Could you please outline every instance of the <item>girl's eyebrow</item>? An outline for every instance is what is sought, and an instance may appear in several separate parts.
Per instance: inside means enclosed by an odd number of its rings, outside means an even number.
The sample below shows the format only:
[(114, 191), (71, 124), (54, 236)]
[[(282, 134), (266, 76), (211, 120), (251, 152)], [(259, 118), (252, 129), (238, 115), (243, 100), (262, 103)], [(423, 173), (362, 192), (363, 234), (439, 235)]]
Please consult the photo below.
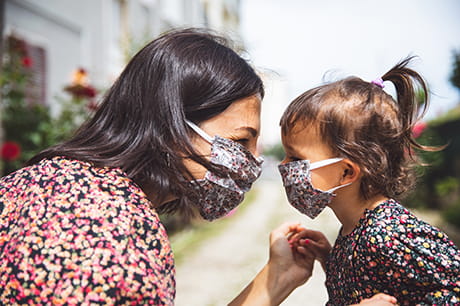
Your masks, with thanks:
[(235, 130), (244, 130), (249, 132), (252, 136), (253, 137), (257, 137), (258, 133), (259, 132), (255, 129), (251, 127), (247, 126), (242, 126), (244, 127), (240, 127)]

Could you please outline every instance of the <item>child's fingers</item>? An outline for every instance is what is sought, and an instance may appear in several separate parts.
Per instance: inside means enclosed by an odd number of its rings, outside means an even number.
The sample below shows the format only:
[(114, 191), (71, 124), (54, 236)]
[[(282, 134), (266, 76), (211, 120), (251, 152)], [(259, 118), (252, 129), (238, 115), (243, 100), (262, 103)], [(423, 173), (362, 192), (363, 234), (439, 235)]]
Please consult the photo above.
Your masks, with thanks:
[(313, 250), (308, 249), (303, 246), (297, 246), (296, 249), (297, 252), (303, 255), (312, 256), (314, 257), (316, 255), (311, 251)]
[(300, 239), (298, 242), (298, 244), (303, 246), (312, 250), (319, 251), (324, 247), (319, 243), (313, 240), (307, 239)]
[(323, 252), (323, 248), (320, 244), (313, 240), (306, 239), (302, 239), (298, 241), (298, 246), (306, 249), (311, 252), (316, 256), (314, 257), (322, 258)]
[(292, 239), (296, 239), (307, 238), (316, 241), (318, 241), (326, 239), (325, 235), (322, 232), (309, 229), (305, 229), (301, 231), (294, 234), (291, 238)]
[(298, 223), (286, 222), (281, 225), (272, 231), (270, 237), (274, 240), (280, 238), (285, 238), (287, 237), (292, 238), (292, 235), (297, 232), (300, 225), (300, 223)]

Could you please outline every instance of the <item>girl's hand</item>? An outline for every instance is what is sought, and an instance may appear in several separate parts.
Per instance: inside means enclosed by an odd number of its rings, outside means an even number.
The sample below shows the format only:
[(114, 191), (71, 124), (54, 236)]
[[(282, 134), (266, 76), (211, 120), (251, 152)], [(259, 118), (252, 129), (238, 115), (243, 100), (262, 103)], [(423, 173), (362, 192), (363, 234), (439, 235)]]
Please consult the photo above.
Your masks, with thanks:
[(291, 236), (289, 241), (293, 248), (299, 252), (303, 252), (306, 250), (313, 253), (317, 258), (320, 262), (324, 270), (326, 270), (325, 264), (332, 247), (328, 240), (322, 232), (316, 231), (308, 229), (304, 229)]
[(362, 300), (359, 304), (351, 305), (352, 306), (361, 305), (384, 306), (397, 305), (397, 301), (396, 298), (382, 293), (378, 293), (372, 297), (367, 299)]

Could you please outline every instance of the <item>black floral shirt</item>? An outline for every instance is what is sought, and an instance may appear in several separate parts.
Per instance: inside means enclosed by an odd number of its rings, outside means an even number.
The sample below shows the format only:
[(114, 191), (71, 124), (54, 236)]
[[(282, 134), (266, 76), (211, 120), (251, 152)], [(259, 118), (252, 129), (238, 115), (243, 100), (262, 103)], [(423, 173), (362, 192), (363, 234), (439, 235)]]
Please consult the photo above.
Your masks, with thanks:
[(377, 293), (381, 292), (389, 294), (397, 298), (399, 305), (460, 305), (460, 254), (458, 249), (443, 232), (419, 219), (394, 200), (388, 200), (372, 210), (366, 210), (357, 227), (349, 234), (345, 236), (339, 235), (332, 250), (327, 262), (326, 285), (328, 289), (329, 297), (328, 305), (347, 305), (356, 303)]
[(0, 304), (55, 305), (172, 305), (175, 293), (174, 262), (166, 231), (145, 195), (120, 169), (102, 168), (93, 167), (88, 163), (57, 157), (22, 169), (0, 180)]

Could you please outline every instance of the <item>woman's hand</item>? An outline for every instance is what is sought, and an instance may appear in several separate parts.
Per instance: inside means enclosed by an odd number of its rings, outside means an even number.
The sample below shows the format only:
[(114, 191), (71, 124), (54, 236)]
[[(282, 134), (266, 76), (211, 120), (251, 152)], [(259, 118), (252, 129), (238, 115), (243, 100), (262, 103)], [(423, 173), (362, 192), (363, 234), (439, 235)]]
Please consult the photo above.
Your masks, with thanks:
[(351, 305), (352, 306), (363, 305), (382, 306), (386, 306), (397, 305), (397, 301), (396, 298), (388, 295), (387, 294), (379, 293), (370, 298), (362, 300), (359, 304)]
[(290, 244), (299, 252), (303, 252), (303, 248), (315, 255), (320, 262), (324, 270), (326, 270), (326, 261), (329, 254), (331, 250), (331, 245), (328, 240), (322, 232), (316, 231), (308, 229), (303, 229), (292, 236), (289, 240)]
[(302, 246), (292, 249), (288, 238), (306, 229), (299, 224), (285, 223), (271, 232), (270, 237), (270, 254), (268, 262), (249, 285), (229, 304), (230, 306), (253, 305), (265, 306), (272, 305), (278, 305), (297, 287), (305, 283), (312, 274), (312, 272), (315, 256), (312, 252)]
[(272, 231), (270, 235), (270, 256), (268, 266), (272, 268), (273, 271), (277, 271), (278, 277), (287, 279), (285, 281), (292, 282), (293, 289), (303, 284), (311, 277), (315, 258), (315, 253), (311, 250), (306, 248), (302, 245), (293, 246), (290, 242), (291, 237), (294, 237), (300, 233), (301, 233), (307, 230), (299, 224), (291, 223), (285, 223)]

